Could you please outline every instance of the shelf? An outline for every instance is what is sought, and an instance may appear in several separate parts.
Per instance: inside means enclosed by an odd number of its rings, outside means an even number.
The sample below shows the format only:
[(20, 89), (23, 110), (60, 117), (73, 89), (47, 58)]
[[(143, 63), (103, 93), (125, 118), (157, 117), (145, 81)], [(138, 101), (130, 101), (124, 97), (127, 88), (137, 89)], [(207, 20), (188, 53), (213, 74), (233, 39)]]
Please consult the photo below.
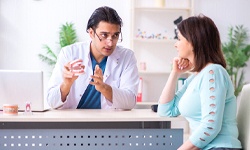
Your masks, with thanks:
[(170, 72), (166, 72), (162, 71), (161, 72), (155, 71), (145, 71), (139, 70), (139, 74), (170, 74)]
[(151, 109), (151, 106), (156, 104), (159, 102), (137, 102), (135, 108), (136, 109)]
[[(163, 72), (159, 71), (145, 71), (139, 70), (139, 74), (141, 75), (146, 74), (144, 75), (149, 74), (155, 75), (153, 74), (157, 75), (155, 74), (159, 75), (160, 74), (164, 75), (168, 75), (171, 73), (169, 72), (168, 72), (164, 71), (166, 72), (162, 71)], [(186, 73), (182, 73), (180, 76), (180, 78), (186, 78), (192, 74), (189, 72), (184, 72)]]
[(168, 11), (169, 12), (174, 11), (172, 12), (181, 11), (189, 11), (192, 9), (188, 8), (165, 8), (161, 7), (163, 8), (159, 7), (136, 7), (135, 10), (138, 11)]
[[(158, 1), (150, 0), (131, 0), (131, 48), (134, 52), (138, 63), (139, 76), (143, 78), (142, 97), (143, 103), (137, 103), (137, 107), (144, 108), (150, 106), (158, 102), (148, 103), (147, 102), (157, 101), (166, 83), (171, 71), (171, 64), (174, 57), (178, 56), (178, 53), (175, 47), (176, 40), (177, 29), (176, 24), (180, 22), (180, 18), (185, 19), (191, 16), (193, 11), (193, 0), (163, 0), (161, 5), (159, 5)], [(184, 74), (180, 77), (188, 77), (188, 74)]]
[(134, 38), (134, 42), (140, 42), (155, 43), (162, 43), (173, 44), (178, 40), (172, 39), (146, 39), (138, 38)]
[(149, 102), (144, 101), (146, 102), (137, 102), (136, 105), (151, 105), (149, 106), (153, 105), (158, 104), (158, 102), (154, 102), (148, 101)]

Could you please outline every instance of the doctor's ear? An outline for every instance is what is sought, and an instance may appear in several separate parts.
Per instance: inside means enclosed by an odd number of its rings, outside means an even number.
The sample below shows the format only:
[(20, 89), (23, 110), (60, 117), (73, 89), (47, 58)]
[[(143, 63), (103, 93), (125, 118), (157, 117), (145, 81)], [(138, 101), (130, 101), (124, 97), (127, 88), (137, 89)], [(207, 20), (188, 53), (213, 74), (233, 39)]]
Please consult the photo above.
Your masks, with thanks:
[(89, 28), (88, 31), (90, 38), (93, 39), (95, 34), (95, 31), (91, 28)]

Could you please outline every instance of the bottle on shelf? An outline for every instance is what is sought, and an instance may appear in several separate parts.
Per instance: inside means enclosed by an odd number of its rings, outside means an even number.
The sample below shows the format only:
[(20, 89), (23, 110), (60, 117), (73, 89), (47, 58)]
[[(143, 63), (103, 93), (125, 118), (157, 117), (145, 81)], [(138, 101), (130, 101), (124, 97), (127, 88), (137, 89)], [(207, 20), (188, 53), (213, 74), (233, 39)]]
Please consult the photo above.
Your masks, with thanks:
[(140, 62), (139, 70), (142, 71), (146, 71), (146, 62)]
[(143, 80), (142, 77), (140, 77), (139, 82), (139, 84), (137, 96), (137, 102), (142, 102), (142, 84)]

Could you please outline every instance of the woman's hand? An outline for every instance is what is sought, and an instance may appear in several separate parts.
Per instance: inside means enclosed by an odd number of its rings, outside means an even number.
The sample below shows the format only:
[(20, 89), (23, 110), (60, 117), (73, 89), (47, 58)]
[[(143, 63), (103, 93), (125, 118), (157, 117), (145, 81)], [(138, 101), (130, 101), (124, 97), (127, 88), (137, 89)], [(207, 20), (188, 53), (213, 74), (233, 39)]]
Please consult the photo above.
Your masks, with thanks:
[(193, 66), (189, 60), (187, 59), (176, 57), (173, 59), (172, 71), (173, 71), (179, 74), (183, 73), (187, 71), (191, 70), (191, 69)]

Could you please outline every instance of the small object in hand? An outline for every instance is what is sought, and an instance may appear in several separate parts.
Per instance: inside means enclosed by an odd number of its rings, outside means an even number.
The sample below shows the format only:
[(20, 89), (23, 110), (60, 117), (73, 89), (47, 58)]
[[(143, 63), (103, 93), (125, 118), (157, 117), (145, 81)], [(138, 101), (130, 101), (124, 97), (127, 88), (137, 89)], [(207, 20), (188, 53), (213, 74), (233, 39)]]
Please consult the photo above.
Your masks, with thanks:
[(3, 107), (3, 114), (6, 115), (18, 115), (18, 105), (16, 104), (4, 104)]
[(83, 74), (84, 74), (84, 69), (82, 67), (82, 62), (84, 62), (80, 59), (77, 59), (71, 62), (70, 63), (70, 70), (73, 74), (74, 72), (75, 77), (76, 76)]

